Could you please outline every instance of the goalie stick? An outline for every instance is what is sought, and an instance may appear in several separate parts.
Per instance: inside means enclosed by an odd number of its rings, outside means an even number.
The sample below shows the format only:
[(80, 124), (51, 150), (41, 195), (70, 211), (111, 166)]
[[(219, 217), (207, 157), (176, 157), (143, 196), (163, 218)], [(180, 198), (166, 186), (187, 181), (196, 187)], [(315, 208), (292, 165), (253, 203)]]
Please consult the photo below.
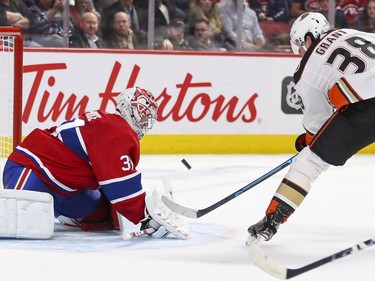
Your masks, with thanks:
[(249, 250), (249, 256), (253, 263), (261, 269), (267, 273), (271, 275), (280, 279), (289, 279), (314, 269), (328, 263), (365, 249), (375, 244), (375, 238), (373, 239), (369, 239), (353, 246), (321, 259), (306, 265), (302, 267), (293, 269), (284, 267), (280, 264), (268, 257), (257, 244), (251, 244)]
[(124, 240), (128, 240), (137, 237), (151, 234), (156, 231), (154, 230), (156, 229), (150, 228), (146, 229), (145, 229), (133, 232), (125, 233), (122, 236), (122, 237)]
[(210, 212), (223, 205), (233, 199), (239, 196), (250, 189), (263, 181), (271, 176), (275, 174), (292, 163), (294, 158), (297, 155), (295, 155), (289, 159), (273, 169), (257, 179), (250, 183), (233, 193), (212, 205), (207, 207), (203, 209), (195, 209), (183, 206), (176, 203), (166, 196), (162, 195), (161, 199), (167, 207), (176, 213), (186, 217), (193, 218), (198, 218), (205, 215)]

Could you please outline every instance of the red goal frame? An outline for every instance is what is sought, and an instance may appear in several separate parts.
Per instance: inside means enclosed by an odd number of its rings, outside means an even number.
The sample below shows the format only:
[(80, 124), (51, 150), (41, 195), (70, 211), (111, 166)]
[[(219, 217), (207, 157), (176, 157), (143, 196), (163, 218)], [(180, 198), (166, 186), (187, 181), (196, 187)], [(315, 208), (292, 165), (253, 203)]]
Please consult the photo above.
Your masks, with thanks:
[[(22, 32), (19, 28), (8, 26), (0, 26), (0, 40), (4, 36), (10, 36), (14, 38), (14, 44), (13, 48), (14, 54), (14, 81), (13, 113), (13, 149), (21, 142), (22, 138), (22, 100), (23, 78), (23, 36)], [(4, 43), (0, 42), (0, 46)]]

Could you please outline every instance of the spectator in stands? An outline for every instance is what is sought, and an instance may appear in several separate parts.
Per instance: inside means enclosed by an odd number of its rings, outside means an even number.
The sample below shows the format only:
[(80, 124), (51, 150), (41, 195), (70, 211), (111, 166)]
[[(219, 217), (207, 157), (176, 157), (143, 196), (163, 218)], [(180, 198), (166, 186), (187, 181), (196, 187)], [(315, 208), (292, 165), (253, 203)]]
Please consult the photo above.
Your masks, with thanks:
[(72, 6), (70, 6), (70, 19), (73, 26), (76, 32), (79, 32), (82, 25), (82, 15), (87, 12), (91, 12), (95, 13), (98, 18), (99, 24), (101, 20), (101, 16), (100, 13), (96, 11), (91, 0), (75, 0), (75, 4)]
[(270, 0), (266, 1), (260, 0), (248, 0), (251, 9), (252, 9), (256, 12), (259, 21), (276, 22), (280, 22), (289, 23), (289, 0)]
[(290, 0), (291, 2), (291, 7), (290, 12), (291, 22), (292, 22), (299, 16), (306, 12), (319, 12), (320, 10), (320, 5), (319, 0)]
[(134, 32), (131, 27), (131, 21), (128, 14), (124, 12), (120, 11), (120, 12), (115, 13), (114, 18), (111, 22), (113, 22), (113, 31), (111, 31), (110, 36), (106, 41), (106, 48), (125, 49), (133, 49), (137, 48), (137, 38)]
[[(174, 0), (155, 0), (154, 25), (154, 40), (161, 40), (165, 35), (167, 31), (168, 24), (172, 21), (177, 19), (184, 20), (186, 16), (183, 12), (177, 9)], [(148, 12), (149, 6), (148, 8), (149, 1), (136, 1), (135, 5), (137, 8), (138, 14), (142, 21), (140, 24), (140, 28), (144, 30), (148, 30)]]
[(71, 47), (88, 48), (102, 48), (102, 42), (101, 38), (97, 35), (99, 26), (99, 19), (96, 13), (92, 12), (87, 12), (82, 15), (81, 29), (75, 34)]
[(6, 26), (8, 21), (7, 18), (7, 16), (5, 8), (2, 6), (0, 6), (0, 26)]
[(212, 40), (212, 36), (210, 32), (210, 26), (209, 22), (205, 19), (201, 18), (203, 19), (197, 19), (193, 25), (194, 29), (194, 33), (195, 35), (190, 40), (190, 44), (192, 48), (192, 49), (196, 50), (205, 51), (225, 51), (226, 49), (219, 47), (221, 46), (216, 45), (214, 41)]
[(94, 6), (96, 11), (102, 15), (103, 14), (103, 10), (110, 6), (116, 2), (118, 1), (116, 0), (92, 0), (93, 2), (93, 6)]
[(201, 19), (205, 19), (209, 23), (209, 27), (210, 35), (211, 39), (216, 46), (223, 47), (227, 49), (233, 49), (234, 46), (224, 46), (229, 42), (227, 42), (222, 29), (223, 27), (222, 20), (219, 8), (215, 0), (191, 0), (191, 1), (187, 15), (187, 34), (196, 36), (195, 27), (196, 21)]
[[(35, 0), (23, 0), (27, 7), (31, 7), (31, 6), (35, 5)], [(88, 6), (91, 8), (95, 10), (95, 6), (94, 5), (93, 0), (88, 0)], [(76, 0), (70, 0), (69, 3), (69, 5), (75, 5)], [(108, 0), (103, 0), (106, 1)]]
[(176, 12), (176, 18), (179, 20), (186, 20), (187, 13), (190, 1), (191, 0), (183, 0), (186, 1), (187, 5), (183, 6), (185, 5), (179, 0), (171, 0), (169, 1), (173, 1), (173, 5), (175, 6)]
[[(243, 14), (242, 39), (241, 45), (239, 48), (240, 50), (249, 51), (257, 51), (261, 49), (265, 46), (266, 42), (259, 24), (257, 16), (254, 10), (251, 9), (245, 0), (243, 4), (244, 6)], [(237, 18), (238, 20), (237, 11), (237, 0), (232, 0), (227, 2), (220, 6), (220, 11), (223, 22), (223, 31), (226, 37), (231, 39), (233, 42), (237, 42)]]
[(35, 5), (35, 1), (33, 0), (23, 0), (23, 1), (26, 5), (28, 7), (32, 7), (30, 6)]
[(141, 18), (142, 14), (140, 16), (138, 13), (138, 8), (133, 4), (134, 0), (118, 0), (118, 1), (109, 6), (103, 10), (102, 15), (103, 18), (101, 24), (101, 28), (103, 36), (103, 39), (107, 40), (107, 36), (111, 37), (116, 34), (111, 34), (113, 31), (113, 24), (114, 16), (117, 12), (121, 11), (126, 13), (130, 20), (131, 28), (139, 40), (139, 44), (146, 45), (147, 39), (147, 19)]
[(31, 40), (28, 32), (29, 30), (31, 18), (30, 12), (25, 4), (22, 0), (0, 0), (0, 10), (2, 10), (2, 18), (1, 22), (6, 24), (3, 26), (12, 26), (20, 28), (23, 32), (24, 46), (27, 47), (41, 47), (41, 45)]
[[(343, 10), (338, 6), (336, 6), (335, 13), (335, 28), (348, 28), (348, 21), (346, 16)], [(321, 13), (328, 19), (329, 9), (329, 0), (320, 0)]]
[(167, 36), (161, 42), (157, 42), (155, 45), (155, 49), (172, 50), (190, 50), (192, 49), (189, 43), (185, 38), (185, 25), (183, 21), (179, 20), (174, 20), (169, 23), (167, 30)]
[(367, 32), (375, 33), (375, 0), (368, 0), (363, 12), (358, 19), (357, 28), (359, 30)]
[(64, 31), (63, 24), (63, 17), (62, 15), (64, 7), (64, 0), (35, 0), (35, 5), (31, 6), (29, 9), (31, 13), (32, 20), (32, 24), (30, 28), (30, 32), (33, 40), (45, 47), (64, 47), (64, 40), (63, 35)]
[(348, 24), (350, 28), (354, 28), (357, 26), (357, 22), (365, 7), (368, 1), (364, 0), (339, 0), (340, 4), (339, 4), (341, 8), (344, 12), (347, 18)]
[(175, 2), (177, 9), (179, 9), (186, 14), (187, 14), (191, 0), (175, 0)]

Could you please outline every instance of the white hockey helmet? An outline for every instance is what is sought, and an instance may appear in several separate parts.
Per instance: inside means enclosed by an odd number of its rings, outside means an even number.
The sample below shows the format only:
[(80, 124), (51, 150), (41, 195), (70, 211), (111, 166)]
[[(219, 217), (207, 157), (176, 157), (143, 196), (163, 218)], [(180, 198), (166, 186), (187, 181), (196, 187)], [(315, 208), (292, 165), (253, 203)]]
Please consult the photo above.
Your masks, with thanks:
[(153, 95), (148, 91), (144, 89), (137, 87), (129, 88), (119, 94), (116, 98), (116, 109), (121, 116), (126, 120), (136, 133), (140, 140), (152, 127), (157, 118), (158, 105)]
[(319, 13), (308, 12), (299, 16), (294, 22), (291, 28), (290, 37), (290, 41), (291, 47), (294, 53), (297, 54), (299, 53), (299, 48), (301, 47), (305, 48), (305, 43), (306, 35), (311, 35), (315, 39), (319, 38), (322, 35), (326, 33), (330, 30), (330, 25), (328, 21), (323, 14)]

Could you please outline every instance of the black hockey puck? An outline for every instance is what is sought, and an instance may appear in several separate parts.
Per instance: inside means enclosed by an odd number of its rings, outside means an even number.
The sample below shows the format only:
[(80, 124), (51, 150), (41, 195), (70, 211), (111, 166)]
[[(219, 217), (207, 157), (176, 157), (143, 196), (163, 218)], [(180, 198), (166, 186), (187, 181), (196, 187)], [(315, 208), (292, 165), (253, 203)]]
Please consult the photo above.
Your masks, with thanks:
[(184, 165), (186, 168), (190, 170), (191, 168), (190, 164), (184, 159), (181, 160), (181, 161)]

